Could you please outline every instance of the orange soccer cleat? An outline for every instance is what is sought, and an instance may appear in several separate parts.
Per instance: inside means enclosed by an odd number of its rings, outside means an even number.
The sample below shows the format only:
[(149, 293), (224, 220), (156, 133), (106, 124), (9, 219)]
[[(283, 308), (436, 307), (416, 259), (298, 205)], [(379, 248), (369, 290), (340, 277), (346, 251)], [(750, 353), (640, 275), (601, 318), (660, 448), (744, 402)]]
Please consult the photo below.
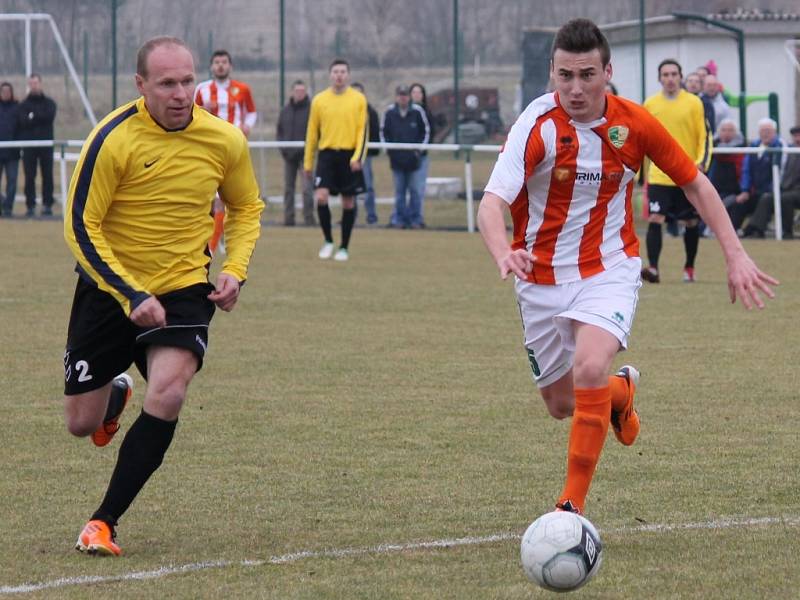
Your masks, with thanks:
[(639, 433), (640, 427), (640, 420), (637, 412), (633, 407), (633, 400), (640, 377), (639, 371), (635, 367), (628, 365), (624, 365), (614, 376), (623, 378), (627, 380), (628, 388), (628, 397), (626, 403), (622, 409), (618, 411), (612, 408), (611, 415), (611, 422), (616, 438), (624, 445), (629, 446), (633, 444)]
[(105, 446), (109, 443), (120, 428), (119, 419), (129, 400), (132, 395), (133, 387), (133, 380), (127, 373), (123, 373), (113, 380), (107, 413), (103, 422), (99, 428), (91, 435), (92, 442), (99, 447)]
[(81, 532), (76, 542), (75, 549), (81, 552), (89, 554), (94, 556), (98, 555), (107, 556), (117, 556), (121, 555), (121, 549), (114, 541), (116, 536), (114, 528), (103, 521), (99, 520), (91, 520), (86, 525)]

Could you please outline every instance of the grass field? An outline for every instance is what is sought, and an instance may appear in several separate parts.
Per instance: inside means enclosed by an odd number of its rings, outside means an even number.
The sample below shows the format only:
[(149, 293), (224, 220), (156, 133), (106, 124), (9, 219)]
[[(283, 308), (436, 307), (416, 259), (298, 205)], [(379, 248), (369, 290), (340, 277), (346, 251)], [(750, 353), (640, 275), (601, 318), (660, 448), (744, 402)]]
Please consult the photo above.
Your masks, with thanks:
[[(121, 440), (102, 450), (66, 434), (61, 415), (61, 358), (75, 274), (57, 221), (0, 221), (1, 345), (0, 421), (3, 428), (0, 481), (0, 596), (34, 598), (544, 598), (550, 596), (526, 581), (519, 565), (519, 535), (536, 516), (550, 510), (563, 481), (568, 423), (550, 420), (530, 380), (511, 283), (499, 280), (478, 236), (459, 232), (355, 230), (349, 263), (320, 262), (316, 256), (321, 237), (315, 229), (265, 227), (239, 307), (215, 318), (205, 369), (195, 379), (167, 460), (119, 524), (120, 559), (90, 559), (72, 550), (76, 535), (102, 496)], [(747, 247), (759, 263), (782, 280), (778, 298), (761, 313), (728, 304), (721, 256), (714, 242), (701, 241), (696, 285), (681, 284), (682, 244), (666, 239), (662, 285), (643, 287), (630, 351), (618, 359), (638, 365), (644, 374), (637, 399), (644, 429), (634, 448), (623, 448), (610, 436), (588, 501), (588, 516), (602, 531), (606, 560), (597, 578), (574, 597), (597, 599), (797, 598), (800, 579), (796, 557), (800, 539), (797, 402), (797, 340), (800, 291), (796, 243), (752, 242)], [(143, 382), (136, 373), (137, 392), (122, 424), (127, 428), (141, 406)]]

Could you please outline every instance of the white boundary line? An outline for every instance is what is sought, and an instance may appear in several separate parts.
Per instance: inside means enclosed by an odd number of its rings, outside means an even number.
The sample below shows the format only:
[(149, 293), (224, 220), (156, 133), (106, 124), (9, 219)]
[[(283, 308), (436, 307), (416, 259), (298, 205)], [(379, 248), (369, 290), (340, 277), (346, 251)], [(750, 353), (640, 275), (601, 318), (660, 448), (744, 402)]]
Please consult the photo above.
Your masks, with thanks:
[[(23, 594), (61, 587), (156, 579), (163, 577), (205, 570), (233, 567), (254, 567), (287, 564), (313, 558), (339, 558), (396, 553), (409, 551), (488, 544), (502, 541), (519, 540), (522, 535), (510, 532), (478, 537), (468, 537), (396, 544), (390, 543), (364, 547), (355, 547), (314, 551), (308, 550), (271, 557), (267, 559), (256, 559), (233, 561), (223, 560), (198, 562), (175, 566), (171, 565), (148, 571), (141, 571), (109, 576), (83, 576), (57, 579), (43, 582), (0, 586), (0, 595)], [(800, 517), (729, 518), (697, 522), (670, 524), (645, 524), (638, 526), (614, 528), (600, 531), (607, 534), (663, 533), (685, 530), (713, 530), (759, 526), (780, 525), (795, 527), (800, 526)]]

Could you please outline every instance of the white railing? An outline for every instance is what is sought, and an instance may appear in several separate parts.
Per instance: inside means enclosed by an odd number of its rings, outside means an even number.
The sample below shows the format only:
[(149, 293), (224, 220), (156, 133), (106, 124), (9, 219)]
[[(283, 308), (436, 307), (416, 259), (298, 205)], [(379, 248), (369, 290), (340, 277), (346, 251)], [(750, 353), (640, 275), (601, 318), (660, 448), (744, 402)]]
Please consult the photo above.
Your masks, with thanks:
[[(419, 150), (457, 152), (464, 154), (465, 168), (466, 213), (467, 229), (471, 233), (475, 231), (475, 218), (471, 156), (472, 152), (500, 153), (501, 145), (431, 144), (389, 143), (369, 143), (370, 148), (402, 150)], [(68, 148), (82, 148), (85, 140), (35, 140), (0, 141), (0, 148), (51, 147), (59, 151), (58, 160), (60, 167), (61, 200), (62, 206), (66, 204), (67, 184), (67, 162), (76, 162), (80, 154), (67, 152)], [(773, 190), (775, 229), (775, 236), (778, 241), (783, 238), (780, 187), (780, 174), (779, 161), (774, 161), (773, 166)], [(739, 147), (713, 148), (713, 154), (757, 154), (765, 151), (771, 153), (800, 154), (800, 147), (770, 148), (749, 147)], [(302, 141), (249, 141), (249, 148), (264, 150), (287, 148), (303, 148), (306, 144)]]

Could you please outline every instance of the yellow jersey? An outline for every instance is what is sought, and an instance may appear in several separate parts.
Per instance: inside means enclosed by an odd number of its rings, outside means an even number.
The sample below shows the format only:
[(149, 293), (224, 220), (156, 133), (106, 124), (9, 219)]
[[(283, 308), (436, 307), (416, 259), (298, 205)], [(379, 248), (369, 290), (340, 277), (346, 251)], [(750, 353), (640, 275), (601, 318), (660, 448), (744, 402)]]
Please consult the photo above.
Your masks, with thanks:
[(354, 151), (350, 162), (363, 160), (367, 150), (368, 128), (367, 103), (364, 95), (350, 87), (338, 94), (331, 87), (318, 94), (312, 100), (306, 134), (304, 160), (304, 169), (310, 171), (313, 167), (316, 150), (333, 149)]
[[(643, 106), (660, 122), (701, 170), (706, 171), (710, 165), (712, 142), (711, 133), (707, 126), (702, 101), (696, 96), (682, 89), (675, 98), (670, 99), (660, 92), (646, 99)], [(649, 184), (672, 186), (676, 185), (664, 172), (651, 162), (649, 168), (647, 180)]]
[(70, 183), (64, 221), (64, 237), (78, 263), (79, 274), (113, 296), (127, 314), (149, 297), (207, 281), (210, 257), (207, 245), (213, 230), (212, 201), (218, 189), (228, 209), (225, 228), (227, 257), (221, 270), (242, 281), (246, 280), (248, 264), (260, 232), (260, 215), (263, 209), (245, 137), (238, 128), (193, 105), (192, 120), (183, 130), (167, 131), (154, 121), (148, 112), (142, 97), (113, 111), (96, 126), (84, 145)]

